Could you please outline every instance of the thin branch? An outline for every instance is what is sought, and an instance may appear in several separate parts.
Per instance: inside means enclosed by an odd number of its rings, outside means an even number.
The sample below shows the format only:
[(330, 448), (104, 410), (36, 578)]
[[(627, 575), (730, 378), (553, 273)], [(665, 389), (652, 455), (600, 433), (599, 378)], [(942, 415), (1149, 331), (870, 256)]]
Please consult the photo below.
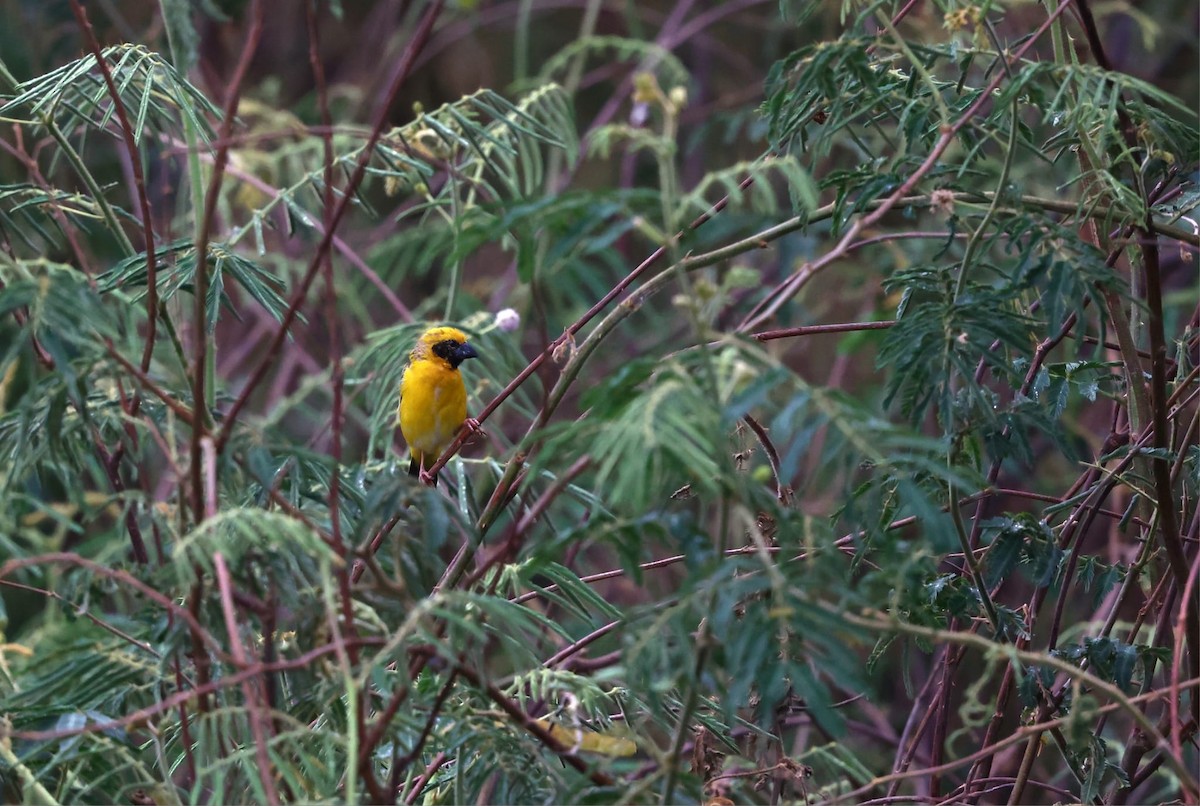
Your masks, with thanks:
[(897, 323), (893, 319), (884, 321), (877, 321), (842, 323), (823, 325), (804, 326), (764, 331), (752, 334), (752, 338), (762, 342), (779, 339), (820, 334), (886, 329)]
[[(262, 694), (262, 677), (247, 677), (241, 684), (254, 740), (257, 769), (267, 802), (273, 806), (281, 802), (275, 786), (269, 754), (270, 721), (263, 712), (265, 706)], [(216, 579), (231, 653), (235, 664), (242, 669), (249, 665), (249, 657), (243, 645), (232, 596), (232, 581), (223, 554), (218, 550), (213, 557)]]
[[(1171, 478), (1170, 461), (1166, 455), (1171, 447), (1171, 434), (1168, 428), (1168, 403), (1166, 389), (1166, 345), (1164, 329), (1163, 299), (1157, 242), (1143, 247), (1146, 299), (1150, 313), (1148, 323), (1151, 357), (1150, 411), (1154, 434), (1154, 447), (1158, 452), (1150, 461), (1156, 493), (1160, 535), (1177, 588), (1182, 591), (1188, 586), (1189, 566), (1181, 539)], [(1187, 643), (1190, 676), (1200, 676), (1200, 614), (1193, 608), (1188, 615)], [(1192, 698), (1192, 720), (1200, 723), (1200, 699)]]
[[(208, 247), (218, 199), (229, 154), (229, 145), (217, 147), (212, 176), (205, 193), (204, 207), (195, 242), (195, 276), (193, 328), (194, 358), (192, 368), (192, 401), (197, 416), (191, 430), (191, 484), (193, 517), (198, 524), (205, 518), (201, 487), (201, 440), (205, 437), (210, 419), (208, 408), (209, 395), (214, 390), (206, 388), (210, 370), (208, 319)], [(250, 12), (251, 24), (228, 89), (219, 134), (221, 141), (227, 140), (234, 123), (241, 95), (241, 85), (257, 48), (263, 30), (264, 10), (262, 0), (253, 0)], [(219, 443), (215, 446), (217, 456), (222, 451)]]

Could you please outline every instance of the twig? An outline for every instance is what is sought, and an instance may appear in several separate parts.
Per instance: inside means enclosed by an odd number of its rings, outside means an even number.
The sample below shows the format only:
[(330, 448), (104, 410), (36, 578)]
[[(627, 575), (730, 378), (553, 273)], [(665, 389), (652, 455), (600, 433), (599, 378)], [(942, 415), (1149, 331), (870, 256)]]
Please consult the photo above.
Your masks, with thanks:
[(752, 338), (762, 342), (778, 339), (829, 333), (852, 332), (868, 330), (887, 329), (897, 323), (893, 320), (880, 321), (858, 322), (805, 326), (764, 331), (752, 334)]
[(71, 552), (58, 552), (11, 559), (0, 566), (0, 581), (24, 568), (48, 564), (64, 564), (78, 566), (100, 576), (111, 579), (135, 590), (185, 622), (201, 637), (210, 650), (219, 657), (227, 659), (231, 657), (224, 651), (224, 645), (204, 628), (194, 615), (171, 598), (159, 592), (128, 572), (118, 569), (113, 569)]
[(432, 776), (450, 759), (445, 752), (439, 752), (433, 758), (422, 773), (409, 789), (403, 798), (405, 804), (414, 804), (416, 800), (432, 778)]
[(394, 760), (392, 768), (393, 791), (397, 797), (400, 793), (395, 785), (400, 773), (408, 767), (419, 755), (432, 732), (437, 720), (446, 701), (453, 690), (458, 674), (457, 670), (451, 670), (444, 684), (430, 707), (429, 713), (420, 733), (410, 750), (401, 758)]
[[(205, 193), (204, 206), (195, 241), (194, 304), (193, 320), (194, 358), (192, 369), (192, 399), (196, 414), (191, 433), (191, 473), (193, 517), (198, 524), (206, 517), (201, 489), (201, 440), (205, 435), (211, 418), (208, 410), (211, 388), (205, 389), (211, 369), (208, 348), (208, 247), (218, 199), (229, 154), (229, 145), (222, 145), (217, 148), (212, 175)], [(251, 22), (241, 54), (228, 87), (219, 134), (221, 140), (227, 140), (235, 120), (241, 95), (241, 85), (262, 35), (264, 12), (262, 0), (252, 0), (250, 12)], [(217, 443), (215, 453), (221, 454), (221, 445)]]
[(487, 574), (489, 570), (498, 564), (508, 562), (518, 551), (521, 540), (537, 520), (574, 479), (587, 468), (591, 461), (591, 456), (586, 454), (578, 459), (549, 486), (522, 517), (513, 523), (506, 538), (498, 548), (467, 577), (463, 584), (466, 589), (472, 587)]
[(766, 453), (776, 484), (776, 498), (782, 504), (789, 505), (791, 497), (791, 488), (786, 484), (781, 475), (779, 455), (766, 430), (755, 418), (748, 414), (743, 417), (743, 420), (753, 432)]
[[(1176, 756), (1182, 758), (1181, 720), (1178, 710), (1181, 697), (1180, 684), (1181, 657), (1184, 653), (1184, 647), (1188, 645), (1190, 658), (1194, 660), (1196, 650), (1194, 633), (1197, 607), (1191, 604), (1200, 576), (1200, 557), (1192, 565), (1190, 573), (1185, 584), (1182, 588), (1174, 630), (1173, 652), (1171, 658), (1170, 676), (1172, 696), (1169, 701), (1171, 750)], [(1194, 694), (1191, 698), (1194, 711), (1197, 698)], [(1193, 790), (1193, 796), (1199, 796), (1200, 792)], [(1197, 720), (1193, 717), (1192, 724), (1196, 726)]]
[[(267, 802), (273, 806), (280, 802), (274, 782), (269, 754), (270, 720), (262, 713), (261, 677), (247, 677), (241, 683), (255, 745), (255, 752), (259, 776)], [(249, 663), (249, 658), (243, 645), (232, 596), (232, 581), (222, 552), (216, 551), (213, 557), (216, 579), (231, 652), (235, 664), (244, 669)]]
[(6, 579), (0, 578), (0, 585), (41, 595), (58, 601), (70, 608), (76, 616), (83, 616), (99, 627), (109, 632), (145, 652), (161, 660), (162, 655), (150, 644), (137, 638), (99, 618), (86, 609), (86, 605), (73, 602), (56, 591), (42, 588)]
[[(1151, 461), (1160, 525), (1160, 536), (1178, 589), (1185, 590), (1195, 573), (1189, 574), (1187, 558), (1181, 541), (1171, 478), (1170, 462), (1166, 454), (1171, 446), (1171, 436), (1168, 430), (1168, 405), (1166, 389), (1166, 350), (1161, 279), (1157, 241), (1142, 247), (1146, 289), (1146, 299), (1150, 314), (1148, 323), (1151, 354), (1150, 414), (1154, 433), (1154, 448), (1158, 451)], [(1186, 630), (1190, 675), (1200, 675), (1200, 616), (1195, 608), (1180, 610), (1188, 616)], [(1200, 723), (1200, 700), (1192, 698), (1192, 720)], [(1173, 736), (1178, 726), (1176, 720), (1172, 726)]]

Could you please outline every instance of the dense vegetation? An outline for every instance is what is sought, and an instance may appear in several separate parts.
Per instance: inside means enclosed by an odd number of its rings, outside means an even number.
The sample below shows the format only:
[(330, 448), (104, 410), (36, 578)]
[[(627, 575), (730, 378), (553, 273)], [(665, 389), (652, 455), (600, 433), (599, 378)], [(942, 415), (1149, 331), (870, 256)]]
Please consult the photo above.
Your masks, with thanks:
[[(699, 802), (920, 803), (1197, 801), (1200, 646), (1198, 165), (1196, 10), (1194, 2), (727, 2), (220, 2), (139, 4), (0, 0), (0, 795), (5, 802)], [(429, 321), (456, 322), (482, 354), (465, 367), (472, 409), (487, 431), (444, 455), (436, 488), (412, 479), (395, 424), (397, 384), (415, 337)]]

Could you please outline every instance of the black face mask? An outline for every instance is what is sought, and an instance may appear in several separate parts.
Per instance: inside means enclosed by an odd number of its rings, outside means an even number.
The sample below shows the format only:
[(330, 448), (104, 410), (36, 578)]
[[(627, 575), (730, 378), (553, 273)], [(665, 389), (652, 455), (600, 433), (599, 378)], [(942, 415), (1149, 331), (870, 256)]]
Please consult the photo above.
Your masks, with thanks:
[(452, 340), (446, 340), (437, 343), (433, 347), (434, 354), (445, 360), (455, 369), (466, 359), (478, 357), (477, 351), (468, 343), (462, 343)]

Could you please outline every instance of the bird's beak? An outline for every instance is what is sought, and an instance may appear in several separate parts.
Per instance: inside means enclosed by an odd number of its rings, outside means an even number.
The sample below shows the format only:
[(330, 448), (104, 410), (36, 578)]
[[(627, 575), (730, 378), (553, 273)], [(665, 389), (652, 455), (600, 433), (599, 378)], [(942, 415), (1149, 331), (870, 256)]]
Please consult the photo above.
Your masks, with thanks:
[(463, 343), (454, 350), (452, 362), (455, 367), (462, 363), (465, 359), (479, 357), (478, 353), (472, 345), (468, 343)]

